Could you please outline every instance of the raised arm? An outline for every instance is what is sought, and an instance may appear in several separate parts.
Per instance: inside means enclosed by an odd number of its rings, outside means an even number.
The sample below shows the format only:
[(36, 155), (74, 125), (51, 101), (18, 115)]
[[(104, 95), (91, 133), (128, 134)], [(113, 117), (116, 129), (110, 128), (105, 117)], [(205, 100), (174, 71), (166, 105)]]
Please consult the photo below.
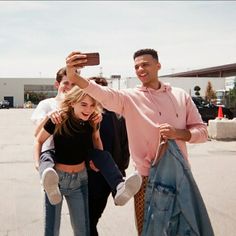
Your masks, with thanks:
[(72, 82), (77, 85), (81, 88), (83, 89), (87, 87), (89, 84), (88, 80), (80, 76), (80, 74), (79, 69), (83, 67), (82, 64), (86, 63), (87, 59), (86, 60), (86, 55), (84, 55), (77, 51), (70, 53), (66, 59), (66, 64), (67, 76), (71, 82)]

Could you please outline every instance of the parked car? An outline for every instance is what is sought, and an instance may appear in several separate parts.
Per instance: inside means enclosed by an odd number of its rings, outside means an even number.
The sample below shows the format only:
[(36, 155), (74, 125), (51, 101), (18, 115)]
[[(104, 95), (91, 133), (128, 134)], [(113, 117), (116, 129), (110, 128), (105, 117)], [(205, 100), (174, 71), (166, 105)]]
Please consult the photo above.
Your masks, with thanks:
[(0, 101), (0, 108), (2, 109), (7, 108), (5, 109), (9, 109), (10, 105), (9, 101), (5, 100), (1, 100), (3, 101)]
[[(192, 97), (192, 99), (196, 106), (204, 122), (209, 123), (207, 122), (211, 119), (215, 119), (218, 116), (218, 112), (219, 106), (216, 105), (212, 103), (207, 102), (201, 97)], [(222, 106), (223, 115), (227, 118), (229, 119), (233, 119), (234, 116), (232, 111), (229, 108), (225, 107)]]

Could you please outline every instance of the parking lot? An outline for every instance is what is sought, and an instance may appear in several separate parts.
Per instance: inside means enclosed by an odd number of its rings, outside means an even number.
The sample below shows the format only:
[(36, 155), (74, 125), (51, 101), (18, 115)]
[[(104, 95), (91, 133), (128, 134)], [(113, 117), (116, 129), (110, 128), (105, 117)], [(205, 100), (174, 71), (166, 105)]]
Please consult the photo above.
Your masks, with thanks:
[[(0, 236), (43, 236), (43, 195), (40, 187), (38, 173), (34, 170), (33, 161), (33, 125), (30, 120), (33, 109), (0, 109), (0, 164), (1, 168), (0, 173), (1, 192), (0, 197)], [(203, 144), (188, 144), (188, 148), (190, 156), (190, 161), (195, 179), (199, 187), (208, 210), (216, 236), (236, 236), (236, 230), (235, 226), (236, 218), (236, 145), (236, 141), (227, 142), (211, 140)], [(133, 236), (137, 235), (134, 221), (133, 202), (131, 201), (123, 207), (115, 207), (110, 197), (107, 207), (99, 224), (99, 231), (101, 236)], [(71, 236), (72, 234), (66, 203), (64, 203), (62, 216), (61, 235)], [(132, 162), (127, 173), (133, 172)]]

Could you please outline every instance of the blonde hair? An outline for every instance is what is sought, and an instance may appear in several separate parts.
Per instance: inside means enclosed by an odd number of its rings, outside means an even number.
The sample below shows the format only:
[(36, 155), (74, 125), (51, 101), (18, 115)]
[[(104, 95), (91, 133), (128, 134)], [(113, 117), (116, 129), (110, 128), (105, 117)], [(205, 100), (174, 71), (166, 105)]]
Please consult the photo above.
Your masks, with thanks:
[(72, 89), (65, 94), (65, 97), (61, 103), (60, 106), (62, 122), (61, 123), (56, 125), (55, 131), (54, 134), (59, 133), (60, 135), (65, 134), (72, 135), (73, 131), (77, 131), (76, 127), (70, 124), (75, 122), (78, 124), (79, 120), (75, 117), (74, 113), (74, 110), (71, 104), (75, 104), (81, 101), (87, 96), (91, 97), (95, 105), (95, 109), (93, 113), (92, 112), (91, 117), (97, 114), (100, 114), (102, 111), (97, 101), (86, 93), (81, 89), (77, 86), (74, 86)]

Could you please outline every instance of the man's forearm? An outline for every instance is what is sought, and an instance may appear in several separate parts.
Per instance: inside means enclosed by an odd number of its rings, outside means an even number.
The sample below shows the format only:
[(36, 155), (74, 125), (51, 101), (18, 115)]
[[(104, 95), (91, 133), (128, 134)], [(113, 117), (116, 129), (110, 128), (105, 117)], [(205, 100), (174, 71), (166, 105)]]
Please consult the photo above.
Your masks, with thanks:
[(176, 138), (177, 140), (188, 141), (191, 139), (191, 134), (189, 130), (187, 129), (176, 129)]
[(89, 84), (88, 80), (80, 76), (79, 74), (75, 73), (72, 75), (68, 76), (69, 80), (73, 81), (74, 83), (82, 89), (86, 88)]

